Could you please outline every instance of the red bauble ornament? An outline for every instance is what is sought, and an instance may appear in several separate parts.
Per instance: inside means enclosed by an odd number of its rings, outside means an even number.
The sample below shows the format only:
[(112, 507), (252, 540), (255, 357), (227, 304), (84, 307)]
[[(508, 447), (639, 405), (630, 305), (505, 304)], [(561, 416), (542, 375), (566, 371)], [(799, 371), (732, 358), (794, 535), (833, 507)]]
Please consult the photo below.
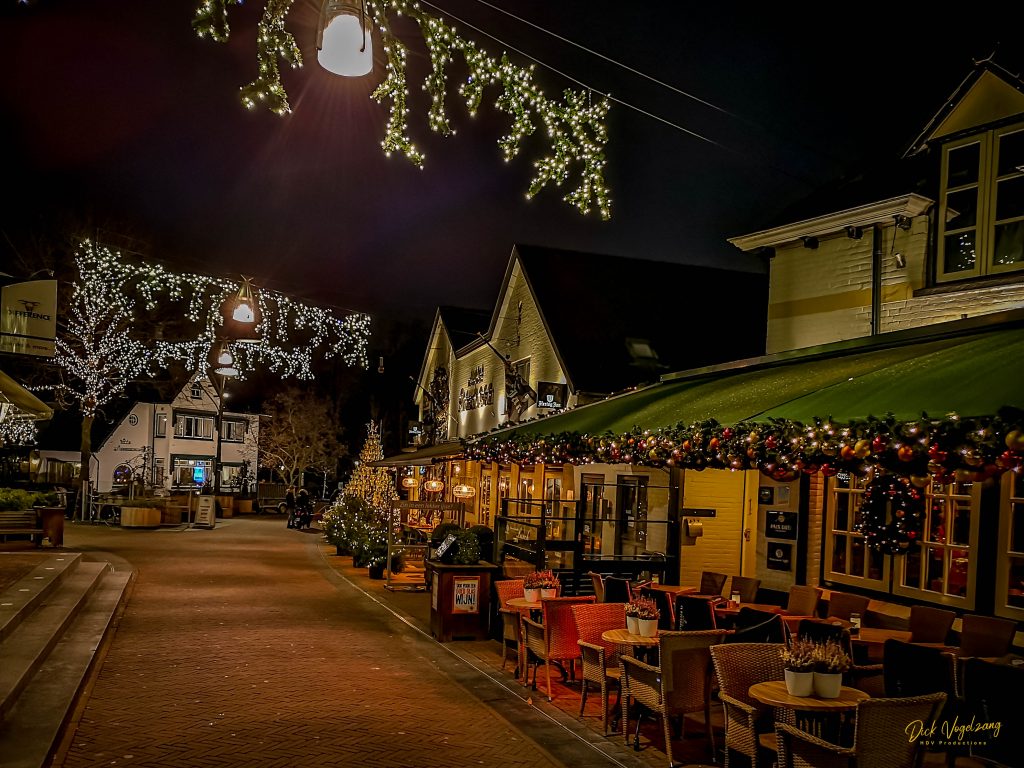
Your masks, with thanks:
[(878, 434), (871, 442), (871, 450), (875, 453), (881, 453), (888, 449), (889, 445), (889, 441), (887, 437)]
[(733, 431), (729, 428), (724, 428), (722, 432), (722, 438), (728, 440), (733, 436)]
[(820, 468), (821, 473), (826, 477), (831, 477), (835, 475), (837, 471), (834, 467), (827, 463), (821, 465)]
[(777, 446), (777, 439), (773, 435), (769, 435), (764, 441), (766, 449), (770, 450), (774, 450)]

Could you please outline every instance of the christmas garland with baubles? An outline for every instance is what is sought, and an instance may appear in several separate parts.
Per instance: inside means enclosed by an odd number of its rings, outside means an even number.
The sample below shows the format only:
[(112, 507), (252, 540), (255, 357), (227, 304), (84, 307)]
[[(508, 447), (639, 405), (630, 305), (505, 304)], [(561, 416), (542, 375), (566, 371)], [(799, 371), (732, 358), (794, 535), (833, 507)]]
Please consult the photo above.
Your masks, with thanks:
[(654, 431), (636, 429), (626, 433), (593, 435), (569, 432), (559, 434), (496, 436), (462, 442), (467, 459), (522, 464), (620, 464), (700, 470), (707, 469), (757, 470), (778, 481), (789, 481), (805, 473), (832, 476), (841, 470), (862, 476), (872, 473), (905, 477), (917, 489), (933, 481), (946, 485), (954, 481), (978, 482), (1024, 466), (1024, 410), (1006, 407), (993, 416), (965, 418), (953, 413), (937, 419), (923, 414), (918, 420), (900, 421), (891, 416), (841, 422), (819, 418), (808, 424), (793, 420), (775, 419), (765, 422), (742, 422), (730, 426), (711, 420)]

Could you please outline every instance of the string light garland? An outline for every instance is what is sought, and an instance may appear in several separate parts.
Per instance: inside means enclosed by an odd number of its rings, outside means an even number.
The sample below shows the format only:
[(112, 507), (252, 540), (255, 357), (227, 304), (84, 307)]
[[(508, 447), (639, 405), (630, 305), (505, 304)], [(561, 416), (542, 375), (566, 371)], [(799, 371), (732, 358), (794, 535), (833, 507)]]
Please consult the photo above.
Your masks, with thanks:
[[(510, 130), (497, 141), (507, 163), (521, 152), (523, 140), (537, 132), (548, 143), (544, 154), (536, 160), (526, 196), (529, 200), (550, 184), (561, 188), (575, 171), (578, 175), (577, 186), (562, 198), (585, 216), (595, 210), (603, 220), (611, 217), (610, 191), (604, 181), (605, 149), (608, 137), (605, 121), (610, 105), (608, 97), (592, 98), (588, 91), (565, 89), (561, 102), (548, 98), (534, 82), (533, 67), (525, 68), (512, 64), (505, 53), (498, 59), (482, 51), (475, 43), (460, 36), (453, 27), (425, 12), (418, 3), (401, 0), (367, 0), (366, 8), (383, 41), (386, 61), (385, 78), (371, 95), (379, 103), (390, 102), (390, 113), (381, 146), (387, 156), (398, 151), (419, 168), (426, 159), (409, 136), (408, 113), (407, 47), (390, 32), (389, 16), (406, 16), (418, 23), (432, 67), (422, 86), (431, 98), (427, 119), (430, 129), (445, 136), (453, 135), (445, 104), (449, 89), (446, 69), (458, 55), (464, 61), (469, 73), (458, 89), (471, 116), (475, 116), (488, 86), (501, 87), (494, 106), (511, 117)], [(257, 38), (258, 78), (240, 90), (243, 104), (250, 109), (261, 103), (279, 115), (291, 112), (277, 60), (282, 60), (294, 68), (302, 66), (302, 58), (293, 36), (285, 30), (285, 22), (294, 0), (266, 0)], [(228, 6), (240, 4), (240, 0), (202, 0), (192, 23), (198, 35), (224, 43), (229, 37)]]
[(978, 481), (1024, 467), (1024, 411), (1006, 406), (993, 416), (962, 418), (955, 413), (932, 419), (925, 414), (913, 421), (870, 417), (841, 424), (819, 417), (810, 424), (780, 418), (764, 423), (744, 422), (729, 426), (711, 420), (654, 431), (636, 430), (621, 434), (593, 435), (569, 432), (559, 434), (496, 436), (462, 441), (467, 459), (501, 463), (534, 464), (625, 464), (700, 470), (704, 469), (757, 470), (779, 481), (793, 480), (802, 473), (832, 476), (841, 469), (861, 476), (877, 470), (908, 479), (918, 488), (930, 482)]
[[(96, 295), (115, 302), (114, 307), (123, 307), (122, 325), (129, 326), (135, 311), (134, 295), (138, 295), (144, 309), (152, 313), (162, 302), (183, 303), (185, 317), (200, 328), (192, 339), (180, 341), (156, 340), (154, 350), (146, 351), (139, 342), (127, 352), (155, 361), (180, 360), (196, 371), (203, 367), (223, 320), (219, 310), (226, 299), (238, 293), (240, 282), (194, 274), (171, 272), (158, 265), (129, 263), (121, 254), (86, 240), (76, 254), (76, 261), (82, 280)], [(340, 318), (325, 309), (305, 304), (279, 293), (263, 289), (257, 293), (262, 320), (258, 329), (261, 335), (259, 343), (234, 345), (235, 362), (243, 371), (261, 365), (283, 377), (312, 379), (312, 359), (338, 358), (349, 365), (367, 368), (366, 349), (370, 331), (369, 315), (354, 313)], [(129, 345), (133, 342), (122, 334), (110, 341)]]
[(0, 421), (0, 446), (30, 446), (36, 443), (38, 431), (35, 421), (31, 418), (11, 407)]
[(920, 541), (924, 520), (925, 500), (923, 491), (907, 480), (894, 475), (883, 475), (872, 480), (865, 489), (860, 506), (861, 521), (854, 529), (863, 533), (866, 545), (873, 550), (891, 555), (911, 553)]

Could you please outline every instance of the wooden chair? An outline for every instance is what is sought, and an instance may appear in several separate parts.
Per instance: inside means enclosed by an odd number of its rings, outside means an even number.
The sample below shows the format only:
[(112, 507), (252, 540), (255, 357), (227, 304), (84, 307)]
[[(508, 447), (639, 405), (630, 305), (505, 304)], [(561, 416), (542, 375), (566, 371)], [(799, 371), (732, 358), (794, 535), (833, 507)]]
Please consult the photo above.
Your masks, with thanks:
[(609, 715), (608, 699), (609, 685), (619, 685), (621, 674), (618, 659), (617, 647), (601, 638), (603, 632), (610, 629), (620, 629), (625, 627), (625, 603), (598, 603), (592, 604), (572, 605), (572, 611), (576, 627), (581, 654), (582, 686), (579, 717), (583, 716), (590, 682), (600, 686), (602, 709), (603, 732), (607, 734)]
[(658, 625), (659, 630), (670, 631), (676, 629), (675, 622), (673, 600), (673, 595), (665, 591), (647, 586), (640, 589), (640, 595), (653, 601), (659, 612)]
[(523, 680), (524, 685), (528, 683), (529, 673), (528, 667), (532, 656), (534, 663), (534, 670), (532, 686), (536, 689), (537, 666), (544, 664), (546, 670), (547, 694), (549, 701), (553, 698), (550, 670), (551, 664), (557, 662), (569, 664), (569, 678), (573, 677), (573, 664), (581, 655), (575, 621), (571, 610), (573, 605), (595, 602), (594, 596), (548, 598), (541, 600), (543, 623), (538, 623), (524, 616), (522, 620), (526, 650), (527, 671)]
[(595, 598), (597, 602), (601, 603), (605, 602), (605, 593), (604, 578), (602, 574), (592, 571), (587, 574), (590, 577)]
[(1016, 632), (1016, 622), (1005, 619), (966, 614), (962, 618), (960, 637), (960, 656), (993, 657), (1002, 656), (1010, 652)]
[(769, 618), (760, 623), (744, 627), (735, 631), (726, 638), (724, 642), (729, 643), (745, 644), (756, 643), (785, 644), (789, 637), (782, 616), (777, 614), (769, 614)]
[(947, 637), (957, 615), (953, 611), (926, 606), (914, 605), (911, 609), (909, 624), (911, 635), (910, 642), (919, 643), (946, 643)]
[(790, 587), (787, 604), (784, 613), (791, 616), (799, 616), (814, 617), (818, 615), (818, 603), (822, 593), (822, 589), (817, 587), (802, 585), (795, 585)]
[(756, 603), (757, 593), (760, 586), (761, 580), (756, 578), (740, 576), (733, 576), (729, 590), (730, 597), (734, 593), (739, 593), (741, 603)]
[(524, 611), (508, 608), (507, 600), (524, 597), (524, 579), (507, 579), (496, 581), (494, 584), (499, 603), (499, 610), (503, 623), (502, 648), (502, 662), (501, 669), (504, 670), (510, 643), (514, 643), (518, 660), (520, 636), (520, 618)]
[(851, 614), (858, 612), (863, 619), (866, 614), (870, 600), (866, 597), (840, 592), (832, 591), (829, 599), (827, 617), (850, 621)]
[[(703, 712), (712, 758), (715, 754), (714, 738), (710, 715), (710, 704), (713, 673), (710, 651), (727, 634), (725, 630), (711, 630), (703, 632), (660, 632), (658, 638), (659, 666), (650, 665), (628, 655), (621, 657), (623, 680), (623, 733), (628, 745), (629, 739), (629, 713), (628, 700), (631, 696), (637, 703), (662, 718), (665, 738), (665, 749), (670, 768), (673, 764), (671, 717), (683, 717), (680, 729), (681, 737), (685, 739), (685, 715), (692, 712)], [(639, 736), (642, 714), (638, 713), (634, 749), (639, 749)]]
[(704, 597), (697, 597), (678, 593), (675, 598), (674, 614), (675, 618), (675, 626), (671, 628), (677, 631), (704, 631), (713, 630), (717, 628), (713, 607), (715, 603)]
[(717, 596), (721, 597), (727, 578), (726, 574), (704, 571), (701, 577), (699, 593), (703, 595)]
[(778, 615), (774, 612), (757, 609), (746, 606), (742, 606), (733, 621), (733, 626), (736, 630), (740, 630), (766, 622)]
[(1000, 733), (998, 737), (990, 734), (977, 740), (970, 748), (971, 757), (1006, 766), (1018, 765), (1021, 757), (1020, 736), (1024, 731), (1024, 709), (1020, 701), (1021, 692), (1024, 688), (1024, 667), (989, 662), (979, 658), (966, 658), (964, 662), (963, 691), (965, 712), (960, 720), (967, 722), (973, 717), (976, 722), (1000, 723)]
[(625, 603), (630, 602), (633, 598), (632, 591), (629, 580), (624, 578), (612, 576), (608, 576), (603, 579), (604, 583), (604, 602), (618, 602)]
[(823, 740), (791, 725), (782, 723), (776, 724), (779, 768), (914, 768), (920, 763), (920, 740), (911, 742), (906, 733), (907, 725), (915, 721), (930, 723), (945, 702), (947, 696), (941, 692), (927, 695), (903, 698), (872, 698), (859, 702), (856, 712), (856, 729), (852, 747), (842, 747)]
[(762, 751), (760, 734), (773, 732), (772, 709), (751, 698), (748, 692), (750, 687), (756, 683), (784, 679), (784, 665), (780, 653), (786, 646), (781, 643), (723, 643), (711, 647), (710, 651), (719, 685), (719, 697), (724, 706), (725, 726), (725, 768), (729, 768), (731, 751), (739, 752), (749, 760), (752, 768), (757, 768)]

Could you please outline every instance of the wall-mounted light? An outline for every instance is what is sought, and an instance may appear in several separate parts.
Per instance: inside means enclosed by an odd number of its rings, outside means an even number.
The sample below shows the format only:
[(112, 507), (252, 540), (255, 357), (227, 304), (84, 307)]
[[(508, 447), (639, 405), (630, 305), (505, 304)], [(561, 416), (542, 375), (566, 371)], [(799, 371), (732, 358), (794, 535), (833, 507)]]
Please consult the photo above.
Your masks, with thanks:
[(847, 237), (851, 239), (860, 240), (862, 237), (863, 231), (861, 227), (847, 226), (845, 229)]
[(427, 479), (423, 484), (423, 489), (428, 492), (433, 493), (438, 493), (444, 490), (445, 484), (442, 480), (435, 478)]
[(905, 215), (899, 214), (894, 217), (895, 221), (895, 225), (899, 228), (903, 230), (909, 230), (912, 225), (912, 218)]
[(370, 23), (363, 0), (324, 0), (321, 10), (316, 42), (318, 62), (325, 70), (341, 76), (358, 77), (369, 74), (373, 68), (373, 53)]
[(809, 236), (807, 237), (802, 237), (801, 239), (803, 246), (808, 249), (817, 249), (819, 245), (818, 238), (813, 236)]
[(895, 268), (902, 269), (906, 267), (906, 258), (901, 252), (897, 252), (893, 254)]
[(461, 483), (454, 486), (452, 490), (453, 495), (458, 498), (472, 498), (476, 493), (476, 489), (472, 486), (465, 483)]
[(419, 483), (419, 479), (414, 475), (408, 475), (402, 478), (401, 483), (402, 487), (408, 489), (414, 489), (418, 487)]

